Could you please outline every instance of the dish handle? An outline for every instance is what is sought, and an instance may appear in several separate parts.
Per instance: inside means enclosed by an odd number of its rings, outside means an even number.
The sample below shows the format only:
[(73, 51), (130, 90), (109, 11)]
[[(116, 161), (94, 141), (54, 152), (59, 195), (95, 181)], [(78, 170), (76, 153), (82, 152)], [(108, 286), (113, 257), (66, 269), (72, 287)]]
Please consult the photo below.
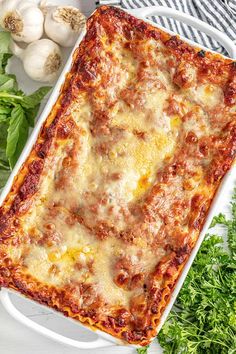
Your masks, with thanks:
[(226, 50), (231, 58), (236, 59), (236, 46), (232, 40), (226, 35), (217, 29), (213, 27), (207, 23), (192, 16), (183, 12), (170, 8), (162, 6), (150, 6), (152, 7), (147, 7), (139, 9), (132, 10), (131, 12), (137, 16), (144, 18), (157, 15), (158, 16), (164, 16), (175, 19), (193, 27), (205, 33), (214, 39), (222, 45)]
[(9, 292), (5, 289), (2, 288), (0, 292), (0, 298), (1, 302), (8, 313), (15, 319), (29, 328), (57, 342), (77, 348), (82, 349), (91, 349), (115, 346), (116, 344), (109, 341), (103, 338), (99, 337), (95, 340), (91, 342), (87, 342), (79, 341), (66, 337), (55, 332), (43, 326), (42, 326), (30, 319), (22, 313), (15, 307), (10, 298)]

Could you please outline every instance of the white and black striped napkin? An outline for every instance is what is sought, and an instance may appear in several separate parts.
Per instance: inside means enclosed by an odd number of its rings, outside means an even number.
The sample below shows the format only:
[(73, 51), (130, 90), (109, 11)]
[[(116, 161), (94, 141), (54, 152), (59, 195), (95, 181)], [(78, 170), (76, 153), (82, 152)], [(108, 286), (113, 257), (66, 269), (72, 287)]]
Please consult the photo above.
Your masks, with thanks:
[[(236, 43), (236, 0), (109, 0), (98, 0), (99, 5), (106, 4), (119, 6), (126, 9), (142, 8), (143, 7), (156, 5), (169, 7), (192, 15), (211, 25), (224, 33)], [(152, 20), (171, 30), (204, 46), (220, 53), (227, 55), (227, 54), (220, 44), (205, 34), (189, 26), (169, 18), (163, 17), (158, 17), (154, 16)]]

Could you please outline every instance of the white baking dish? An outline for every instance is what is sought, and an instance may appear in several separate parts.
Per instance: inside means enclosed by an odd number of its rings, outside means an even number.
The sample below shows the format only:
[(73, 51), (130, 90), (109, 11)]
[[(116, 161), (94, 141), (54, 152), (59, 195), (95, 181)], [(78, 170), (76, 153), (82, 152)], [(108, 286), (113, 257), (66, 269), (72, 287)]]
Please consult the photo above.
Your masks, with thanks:
[[(1, 289), (0, 296), (1, 301), (6, 310), (17, 320), (23, 324), (39, 333), (56, 341), (77, 348), (84, 349), (99, 348), (125, 344), (110, 335), (98, 330), (97, 331), (98, 337), (95, 341), (89, 342), (83, 342), (64, 336), (37, 323), (30, 319), (17, 309), (12, 302), (7, 289)], [(163, 7), (151, 7), (128, 11), (138, 17), (144, 19), (148, 22), (153, 23), (145, 18), (154, 15), (159, 15), (173, 18), (190, 25), (209, 35), (223, 45), (231, 58), (236, 58), (236, 48), (233, 42), (224, 34), (205, 23), (191, 16), (169, 8)], [(170, 301), (163, 314), (157, 330), (159, 331), (166, 319), (172, 307), (185, 279), (195, 257), (207, 231), (212, 218), (216, 211), (218, 205), (224, 203), (225, 199), (232, 188), (232, 183), (236, 171), (236, 167), (232, 167), (228, 174), (224, 179), (218, 192), (214, 200), (200, 236), (182, 273), (171, 296)], [(26, 159), (34, 144), (40, 131), (42, 125), (47, 118), (50, 112), (52, 107), (57, 99), (66, 74), (70, 69), (72, 61), (72, 55), (71, 55), (49, 99), (47, 104), (38, 121), (8, 181), (0, 197), (0, 206), (3, 201), (10, 190), (15, 176)], [(82, 32), (77, 41), (75, 48), (79, 45), (86, 32)], [(207, 49), (190, 40), (182, 38), (187, 42), (195, 46)], [(84, 325), (76, 321), (78, 328), (84, 328)], [(165, 29), (160, 26), (156, 26), (172, 34), (174, 33)], [(60, 319), (60, 314), (55, 312)]]

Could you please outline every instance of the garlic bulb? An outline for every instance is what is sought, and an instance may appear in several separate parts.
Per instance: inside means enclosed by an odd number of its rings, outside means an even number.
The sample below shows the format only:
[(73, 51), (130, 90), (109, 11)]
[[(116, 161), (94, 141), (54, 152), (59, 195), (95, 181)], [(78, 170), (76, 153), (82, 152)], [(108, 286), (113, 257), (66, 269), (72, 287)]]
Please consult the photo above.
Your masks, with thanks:
[(17, 41), (22, 41), (28, 43), (37, 40), (41, 37), (43, 33), (43, 29), (44, 17), (42, 12), (33, 0), (0, 0), (0, 26), (11, 33), (13, 39)]
[(52, 82), (57, 78), (60, 67), (61, 67), (62, 59), (61, 51), (58, 45), (52, 41), (48, 39), (43, 39), (30, 43), (25, 50), (21, 48), (12, 41), (10, 45), (10, 48), (13, 53), (22, 60), (25, 72), (29, 75), (28, 76), (34, 80), (42, 82)]
[(50, 6), (42, 8), (42, 12), (46, 13), (44, 26), (47, 36), (59, 44), (64, 47), (71, 47), (75, 44), (79, 34), (84, 27), (86, 18), (80, 11), (80, 10), (72, 6)]

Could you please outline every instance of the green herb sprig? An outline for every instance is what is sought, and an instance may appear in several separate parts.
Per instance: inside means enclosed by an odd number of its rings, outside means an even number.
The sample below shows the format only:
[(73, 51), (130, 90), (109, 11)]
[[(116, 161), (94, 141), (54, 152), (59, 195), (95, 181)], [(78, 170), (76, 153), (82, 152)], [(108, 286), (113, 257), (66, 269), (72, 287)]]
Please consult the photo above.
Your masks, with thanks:
[(16, 76), (6, 73), (6, 68), (8, 61), (12, 56), (9, 50), (10, 34), (5, 32), (0, 32), (0, 189), (4, 186), (9, 175), (12, 169), (16, 163), (24, 147), (28, 137), (29, 132), (29, 128), (34, 126), (34, 121), (39, 109), (40, 103), (50, 90), (50, 87), (43, 87), (27, 97), (18, 87)]
[(137, 350), (138, 354), (148, 354), (148, 350), (149, 346), (146, 346), (142, 348), (138, 348)]

